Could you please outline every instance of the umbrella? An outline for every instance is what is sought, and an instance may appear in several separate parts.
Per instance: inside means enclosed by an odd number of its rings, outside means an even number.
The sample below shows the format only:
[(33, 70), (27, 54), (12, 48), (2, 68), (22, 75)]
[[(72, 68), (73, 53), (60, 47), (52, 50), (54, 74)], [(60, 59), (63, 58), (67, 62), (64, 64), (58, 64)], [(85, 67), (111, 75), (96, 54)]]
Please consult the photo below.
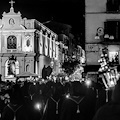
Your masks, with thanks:
[(29, 76), (33, 77), (37, 77), (40, 76), (34, 73), (28, 72), (22, 72), (24, 73), (17, 74), (16, 77), (22, 78), (31, 77)]

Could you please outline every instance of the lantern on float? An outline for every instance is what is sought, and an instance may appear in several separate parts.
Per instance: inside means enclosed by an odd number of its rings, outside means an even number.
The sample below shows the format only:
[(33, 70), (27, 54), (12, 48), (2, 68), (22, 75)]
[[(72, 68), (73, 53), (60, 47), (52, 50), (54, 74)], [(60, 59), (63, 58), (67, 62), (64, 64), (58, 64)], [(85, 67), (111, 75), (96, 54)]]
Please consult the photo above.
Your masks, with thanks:
[(109, 89), (115, 86), (117, 82), (117, 80), (118, 80), (120, 75), (117, 70), (117, 66), (112, 65), (111, 67), (111, 65), (108, 57), (108, 53), (107, 55), (108, 51), (107, 48), (106, 48), (102, 49), (102, 51), (101, 58), (97, 61), (99, 62), (101, 67), (99, 68), (98, 72), (102, 75), (102, 79), (104, 84), (107, 90), (108, 89)]

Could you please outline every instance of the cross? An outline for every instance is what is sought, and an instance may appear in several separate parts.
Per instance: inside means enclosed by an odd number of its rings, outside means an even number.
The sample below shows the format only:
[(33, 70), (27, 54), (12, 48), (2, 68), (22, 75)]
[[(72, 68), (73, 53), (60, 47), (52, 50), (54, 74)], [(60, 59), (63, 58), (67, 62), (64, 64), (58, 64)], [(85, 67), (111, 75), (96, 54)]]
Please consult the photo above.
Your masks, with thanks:
[(9, 2), (11, 5), (12, 8), (14, 3), (16, 3), (12, 0)]

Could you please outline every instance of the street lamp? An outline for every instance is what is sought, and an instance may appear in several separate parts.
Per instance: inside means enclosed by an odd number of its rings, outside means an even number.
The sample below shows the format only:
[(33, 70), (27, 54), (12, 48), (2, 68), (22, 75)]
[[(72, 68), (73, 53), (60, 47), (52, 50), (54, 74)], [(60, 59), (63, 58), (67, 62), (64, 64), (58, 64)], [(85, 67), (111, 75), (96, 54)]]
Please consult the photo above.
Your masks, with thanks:
[(95, 39), (100, 39), (104, 34), (104, 28), (102, 27), (98, 27), (96, 33)]
[(104, 30), (104, 28), (102, 27), (98, 27), (96, 33), (95, 39), (101, 39), (102, 38), (107, 39), (114, 40), (114, 36), (112, 35), (107, 34), (107, 32), (105, 35)]

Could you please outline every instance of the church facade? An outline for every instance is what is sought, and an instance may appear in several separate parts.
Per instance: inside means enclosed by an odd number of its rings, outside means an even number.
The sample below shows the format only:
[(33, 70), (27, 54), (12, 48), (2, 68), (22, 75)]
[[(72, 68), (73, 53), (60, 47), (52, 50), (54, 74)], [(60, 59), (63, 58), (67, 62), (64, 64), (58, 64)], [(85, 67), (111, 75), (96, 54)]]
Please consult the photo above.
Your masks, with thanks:
[(57, 40), (57, 34), (56, 34), (48, 28), (41, 23), (35, 19), (31, 19), (23, 18), (22, 19), (21, 14), (19, 11), (18, 13), (14, 12), (13, 3), (11, 3), (11, 5), (10, 12), (6, 13), (5, 11), (3, 14), (2, 19), (0, 19), (0, 74), (2, 75), (2, 79), (6, 80), (10, 80), (15, 79), (17, 74), (19, 74), (23, 72), (30, 72), (35, 73), (39, 75), (41, 75), (42, 70), (44, 65), (50, 65), (51, 61), (55, 63), (54, 69), (58, 71), (59, 63), (59, 43), (55, 40)]

